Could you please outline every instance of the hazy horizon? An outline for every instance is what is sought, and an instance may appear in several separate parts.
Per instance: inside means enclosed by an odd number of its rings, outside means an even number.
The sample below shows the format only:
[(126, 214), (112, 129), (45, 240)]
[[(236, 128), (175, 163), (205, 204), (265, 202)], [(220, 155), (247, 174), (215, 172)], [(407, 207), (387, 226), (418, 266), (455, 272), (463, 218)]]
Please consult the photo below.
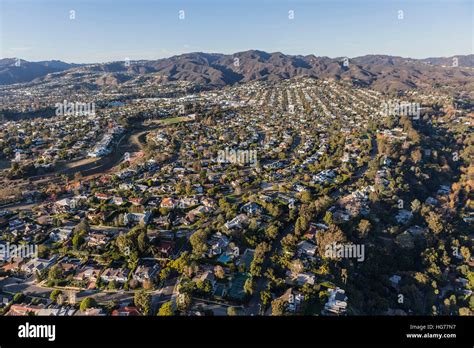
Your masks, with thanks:
[[(368, 56), (383, 56), (400, 57), (406, 59), (413, 59), (420, 60), (425, 59), (448, 58), (459, 56), (466, 56), (473, 55), (474, 53), (462, 54), (454, 54), (447, 56), (435, 56), (415, 58), (416, 57), (409, 57), (397, 55), (393, 55), (381, 53), (369, 53), (364, 55), (351, 57), (347, 56), (320, 56), (311, 53), (307, 54), (292, 54), (280, 51), (269, 52), (258, 49), (250, 49), (242, 51), (228, 53), (216, 52), (190, 51), (164, 57), (147, 59), (133, 59), (130, 61), (151, 61), (163, 59), (168, 59), (177, 56), (189, 54), (219, 54), (230, 55), (244, 52), (249, 51), (262, 51), (270, 54), (277, 53), (281, 53), (285, 55), (292, 56), (304, 56), (313, 55), (320, 58), (325, 57), (332, 59), (342, 58), (346, 57), (350, 59), (354, 59), (359, 57)], [(57, 59), (28, 60), (21, 57), (1, 57), (0, 55), (0, 59), (14, 59), (19, 58), (19, 59), (32, 62), (59, 61), (70, 64), (80, 64), (84, 65), (97, 64), (104, 64), (124, 61), (122, 60), (114, 60), (98, 62), (84, 62), (70, 61)]]

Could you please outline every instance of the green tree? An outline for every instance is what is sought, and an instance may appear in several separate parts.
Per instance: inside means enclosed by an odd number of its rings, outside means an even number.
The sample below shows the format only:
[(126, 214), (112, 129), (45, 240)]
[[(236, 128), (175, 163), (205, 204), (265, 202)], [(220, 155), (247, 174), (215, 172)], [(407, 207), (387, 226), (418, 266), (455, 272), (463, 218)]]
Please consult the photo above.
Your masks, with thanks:
[(185, 271), (187, 266), (189, 266), (190, 262), (190, 256), (189, 254), (186, 250), (185, 252), (181, 254), (178, 258), (170, 262), (169, 267), (170, 265), (170, 268), (176, 271), (181, 274)]
[(421, 203), (418, 199), (414, 199), (411, 203), (411, 209), (413, 213), (415, 213), (419, 211), (420, 211), (421, 207)]
[(93, 308), (97, 306), (97, 303), (95, 299), (91, 297), (85, 297), (81, 302), (80, 307), (80, 311), (84, 312), (85, 311), (89, 308)]
[(227, 315), (230, 316), (236, 316), (238, 315), (237, 311), (235, 307), (234, 307), (231, 306), (227, 308)]
[(249, 278), (245, 281), (244, 286), (244, 292), (249, 295), (252, 295), (254, 291), (254, 283), (252, 279), (250, 278)]
[(56, 266), (51, 267), (48, 273), (48, 280), (54, 282), (62, 278), (62, 272), (58, 265), (54, 265)]
[(277, 236), (279, 231), (278, 227), (274, 225), (270, 225), (269, 227), (265, 229), (265, 233), (266, 237), (270, 239), (270, 240), (274, 240)]
[(333, 214), (329, 211), (327, 211), (323, 219), (323, 220), (327, 225), (331, 225), (333, 222)]
[(308, 223), (307, 219), (303, 216), (301, 216), (297, 218), (295, 225), (295, 229), (294, 231), (295, 235), (299, 236), (300, 235), (304, 232), (305, 232), (308, 227)]
[(323, 233), (319, 233), (316, 235), (316, 239), (318, 247), (318, 251), (321, 257), (326, 257), (326, 247), (334, 243), (336, 244), (345, 242), (346, 238), (343, 232), (338, 226), (334, 225), (330, 225), (327, 231)]
[(170, 301), (166, 302), (160, 307), (160, 308), (157, 315), (160, 316), (172, 316), (174, 315), (174, 311), (172, 302)]
[(50, 300), (54, 302), (57, 302), (58, 296), (62, 294), (61, 290), (57, 289), (56, 289), (52, 291), (50, 295)]
[(284, 315), (286, 307), (286, 305), (283, 299), (278, 298), (274, 300), (273, 300), (271, 304), (272, 310), (272, 315), (275, 316), (280, 316)]
[(146, 231), (142, 231), (138, 236), (137, 239), (137, 243), (138, 249), (141, 254), (144, 254), (146, 251), (148, 247), (149, 243), (148, 237), (146, 233)]
[(186, 311), (191, 307), (192, 301), (191, 295), (187, 293), (181, 293), (183, 294), (179, 294), (177, 298), (177, 308), (181, 311)]
[(82, 231), (78, 231), (80, 232), (75, 233), (72, 239), (72, 244), (73, 248), (77, 250), (84, 242), (84, 234), (86, 234)]
[(428, 216), (426, 217), (426, 221), (430, 230), (431, 230), (436, 234), (440, 234), (443, 230), (443, 224), (441, 218), (438, 213), (433, 212), (429, 212)]
[(86, 233), (90, 232), (90, 226), (87, 220), (83, 219), (82, 219), (74, 229), (75, 232), (86, 232)]
[(207, 240), (207, 234), (204, 230), (199, 230), (197, 231), (191, 235), (190, 240), (191, 246), (192, 244), (193, 254), (199, 257), (201, 257), (205, 254), (208, 249)]
[(140, 290), (140, 291), (135, 292), (134, 299), (135, 306), (136, 306), (141, 310), (144, 315), (149, 315), (151, 311), (151, 295), (149, 294), (144, 290)]
[(270, 303), (270, 302), (272, 298), (270, 291), (266, 290), (265, 290), (260, 293), (260, 297), (264, 308), (265, 307)]
[(370, 230), (371, 226), (370, 222), (367, 220), (363, 219), (359, 222), (358, 229), (360, 238), (365, 238)]
[(19, 292), (20, 293), (16, 293), (13, 297), (13, 303), (20, 303), (25, 299), (25, 295), (24, 294)]
[(312, 200), (313, 199), (311, 194), (310, 191), (305, 190), (305, 191), (302, 192), (301, 197), (302, 202), (306, 203), (310, 203)]
[(249, 225), (249, 229), (252, 231), (256, 231), (258, 227), (258, 224), (256, 219), (254, 218), (253, 217), (250, 221)]

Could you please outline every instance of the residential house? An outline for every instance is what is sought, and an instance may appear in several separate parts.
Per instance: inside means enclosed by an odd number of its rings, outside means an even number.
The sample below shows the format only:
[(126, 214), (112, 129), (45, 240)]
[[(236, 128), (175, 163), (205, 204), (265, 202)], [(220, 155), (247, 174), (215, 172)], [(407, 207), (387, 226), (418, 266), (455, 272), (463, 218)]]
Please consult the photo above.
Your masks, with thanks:
[(303, 256), (314, 257), (315, 254), (317, 250), (317, 246), (314, 244), (307, 241), (302, 241), (298, 243), (297, 248), (297, 253), (299, 256)]
[(107, 268), (101, 275), (100, 277), (103, 281), (108, 283), (109, 282), (114, 281), (118, 283), (124, 283), (128, 280), (128, 276), (130, 272), (128, 269), (121, 269)]
[(113, 316), (140, 316), (141, 314), (137, 307), (131, 306), (122, 306), (117, 309), (113, 310), (111, 314)]
[(152, 213), (148, 211), (144, 212), (146, 213), (125, 213), (124, 216), (124, 224), (129, 225), (138, 223), (146, 225), (149, 223), (152, 215)]
[(152, 266), (139, 265), (136, 269), (133, 275), (133, 279), (137, 281), (142, 283), (146, 281), (154, 282), (156, 279), (157, 275), (159, 271), (159, 267), (158, 264), (156, 264)]
[(328, 314), (339, 315), (345, 314), (347, 311), (347, 302), (348, 298), (345, 294), (345, 291), (337, 287), (334, 289), (328, 289), (329, 297), (328, 301), (325, 305), (324, 310), (324, 314)]

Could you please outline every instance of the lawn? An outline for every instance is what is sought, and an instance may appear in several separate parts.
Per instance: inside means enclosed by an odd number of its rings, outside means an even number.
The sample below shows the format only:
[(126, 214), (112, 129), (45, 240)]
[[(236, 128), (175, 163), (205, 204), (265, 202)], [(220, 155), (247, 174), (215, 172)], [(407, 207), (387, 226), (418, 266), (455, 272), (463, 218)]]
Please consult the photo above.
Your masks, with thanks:
[(180, 116), (178, 117), (174, 117), (162, 119), (157, 121), (158, 123), (165, 124), (172, 124), (181, 122), (185, 122), (193, 120), (194, 119), (187, 116)]

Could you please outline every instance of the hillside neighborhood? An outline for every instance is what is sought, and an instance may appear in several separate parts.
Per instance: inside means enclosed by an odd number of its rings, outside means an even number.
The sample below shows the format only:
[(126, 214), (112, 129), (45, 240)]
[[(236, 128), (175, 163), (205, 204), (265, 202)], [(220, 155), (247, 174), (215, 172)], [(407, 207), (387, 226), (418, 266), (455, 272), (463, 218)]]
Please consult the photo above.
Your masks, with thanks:
[[(330, 79), (296, 78), (275, 82), (257, 81), (200, 91), (188, 81), (166, 84), (152, 96), (146, 96), (139, 87), (129, 86), (134, 98), (126, 98), (127, 89), (82, 96), (80, 102), (95, 103), (94, 113), (61, 112), (42, 118), (38, 116), (49, 103), (76, 103), (55, 98), (65, 93), (61, 88), (51, 91), (27, 85), (6, 97), (5, 108), (18, 114), (36, 112), (34, 118), (5, 119), (0, 125), (0, 252), (0, 313), (5, 316), (30, 315), (76, 316), (81, 315), (137, 316), (142, 315), (314, 315), (333, 316), (356, 315), (472, 315), (474, 279), (472, 250), (474, 209), (472, 198), (472, 106), (441, 93), (426, 94), (411, 90), (396, 96)], [(25, 108), (32, 95), (40, 101)]]

